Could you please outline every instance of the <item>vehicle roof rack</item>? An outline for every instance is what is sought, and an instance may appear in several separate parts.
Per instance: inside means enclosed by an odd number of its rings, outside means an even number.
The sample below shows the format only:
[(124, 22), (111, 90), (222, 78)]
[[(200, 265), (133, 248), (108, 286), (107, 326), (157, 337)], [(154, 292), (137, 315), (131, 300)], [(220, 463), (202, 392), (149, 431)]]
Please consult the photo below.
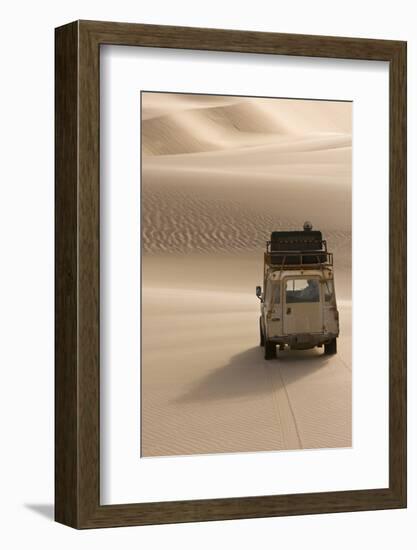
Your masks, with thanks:
[(333, 254), (328, 252), (325, 250), (320, 250), (318, 251), (307, 251), (273, 252), (267, 251), (265, 254), (265, 266), (285, 268), (288, 269), (294, 268), (298, 269), (303, 268), (308, 268), (313, 269), (318, 267), (320, 268), (333, 265)]

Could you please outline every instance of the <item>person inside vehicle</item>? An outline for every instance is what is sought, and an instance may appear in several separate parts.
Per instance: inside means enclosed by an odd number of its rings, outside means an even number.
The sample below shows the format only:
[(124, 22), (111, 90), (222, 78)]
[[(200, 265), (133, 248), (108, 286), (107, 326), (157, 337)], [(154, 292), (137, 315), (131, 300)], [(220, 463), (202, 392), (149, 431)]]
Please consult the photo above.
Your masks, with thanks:
[(307, 281), (307, 285), (304, 289), (300, 290), (296, 298), (301, 301), (312, 302), (319, 302), (319, 283), (317, 279), (311, 279)]

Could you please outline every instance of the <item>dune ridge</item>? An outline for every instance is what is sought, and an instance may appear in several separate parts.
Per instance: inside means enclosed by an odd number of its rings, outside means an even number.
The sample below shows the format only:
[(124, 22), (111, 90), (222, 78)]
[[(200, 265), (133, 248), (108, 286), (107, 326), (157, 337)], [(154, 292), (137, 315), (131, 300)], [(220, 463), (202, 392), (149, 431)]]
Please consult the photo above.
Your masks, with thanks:
[[(275, 143), (284, 137), (299, 136), (342, 136), (346, 140), (349, 135), (349, 109), (347, 104), (344, 113), (340, 103), (332, 109), (326, 101), (326, 106), (319, 102), (286, 100), (275, 101), (270, 99), (246, 98), (230, 98), (218, 96), (215, 100), (210, 96), (188, 96), (184, 98), (182, 94), (158, 94), (148, 93), (142, 95), (142, 106), (144, 114), (142, 118), (142, 151), (145, 156), (182, 154), (230, 149), (238, 147)], [(159, 99), (166, 108), (156, 107)], [(324, 110), (327, 116), (320, 116)], [(170, 100), (163, 96), (170, 95)], [(314, 109), (310, 108), (313, 102)]]

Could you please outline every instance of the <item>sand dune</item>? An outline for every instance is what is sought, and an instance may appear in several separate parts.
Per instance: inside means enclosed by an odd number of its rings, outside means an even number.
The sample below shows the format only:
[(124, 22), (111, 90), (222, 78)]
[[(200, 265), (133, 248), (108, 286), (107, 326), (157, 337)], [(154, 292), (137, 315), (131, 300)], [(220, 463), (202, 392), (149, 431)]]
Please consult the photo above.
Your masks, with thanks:
[(178, 94), (170, 93), (146, 92), (142, 93), (141, 115), (142, 121), (148, 119), (167, 115), (188, 109), (208, 107), (232, 105), (236, 103), (237, 98), (233, 96), (205, 95), (189, 94), (180, 93)]
[[(313, 448), (350, 446), (351, 440), (351, 108), (350, 103), (260, 99), (178, 94), (142, 93), (142, 311), (142, 456)], [(321, 229), (334, 256), (341, 325), (337, 356), (325, 357), (318, 351), (281, 353), (278, 360), (266, 363), (257, 344), (259, 304), (254, 295), (254, 287), (262, 282), (263, 248), (272, 230), (299, 229), (307, 218)]]
[[(230, 98), (218, 96), (213, 104), (209, 96), (184, 96), (180, 94), (153, 94), (147, 93), (142, 95), (142, 104), (145, 115), (142, 120), (142, 151), (144, 155), (161, 155), (184, 154), (258, 145), (277, 142), (280, 138), (292, 136), (342, 136), (343, 140), (349, 139), (350, 125), (350, 108), (348, 103), (343, 109), (340, 103), (335, 107), (327, 102), (322, 102), (284, 100), (276, 101), (270, 99), (236, 98), (233, 102)], [(161, 97), (163, 107), (155, 107)], [(165, 96), (171, 96), (168, 101)]]
[[(261, 249), (272, 228), (298, 229), (307, 218), (319, 224), (330, 243), (346, 253), (343, 263), (350, 257), (351, 210), (351, 135), (349, 131), (349, 104), (334, 104), (327, 102), (305, 102), (262, 100), (238, 97), (233, 104), (230, 98), (203, 96), (200, 103), (197, 96), (184, 96), (180, 94), (144, 94), (142, 102), (149, 118), (142, 122), (143, 155), (142, 162), (143, 247), (144, 253), (243, 250)], [(161, 104), (157, 116), (151, 117), (149, 110), (155, 110), (160, 100), (169, 113), (161, 116)], [(154, 155), (146, 154), (152, 150)]]

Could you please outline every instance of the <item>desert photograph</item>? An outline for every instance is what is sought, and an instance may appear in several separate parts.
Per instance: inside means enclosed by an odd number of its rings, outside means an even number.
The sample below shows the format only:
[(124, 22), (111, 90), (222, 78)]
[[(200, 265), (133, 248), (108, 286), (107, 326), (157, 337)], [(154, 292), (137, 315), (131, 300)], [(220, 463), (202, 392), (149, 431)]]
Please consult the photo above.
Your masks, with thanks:
[[(288, 451), (352, 447), (352, 293), (351, 289), (352, 181), (352, 102), (343, 101), (229, 96), (143, 91), (141, 95), (141, 360), (141, 457), (223, 453)], [(301, 335), (286, 336), (285, 345), (270, 332), (271, 312), (266, 310), (264, 252), (273, 232), (321, 232), (333, 260), (327, 276), (335, 278), (331, 307), (321, 290), (320, 315), (329, 308), (339, 331), (332, 341), (308, 340), (307, 329), (300, 329)], [(276, 315), (292, 317), (300, 304), (289, 304), (288, 282), (276, 303)], [(302, 296), (295, 283), (309, 279), (303, 270), (293, 280), (293, 296)], [(321, 263), (313, 275), (320, 283), (325, 271)], [(320, 320), (320, 327), (309, 332), (320, 332), (328, 323)], [(308, 303), (309, 310), (320, 305)], [(281, 254), (283, 268), (287, 261)], [(273, 354), (266, 359), (266, 350)]]

